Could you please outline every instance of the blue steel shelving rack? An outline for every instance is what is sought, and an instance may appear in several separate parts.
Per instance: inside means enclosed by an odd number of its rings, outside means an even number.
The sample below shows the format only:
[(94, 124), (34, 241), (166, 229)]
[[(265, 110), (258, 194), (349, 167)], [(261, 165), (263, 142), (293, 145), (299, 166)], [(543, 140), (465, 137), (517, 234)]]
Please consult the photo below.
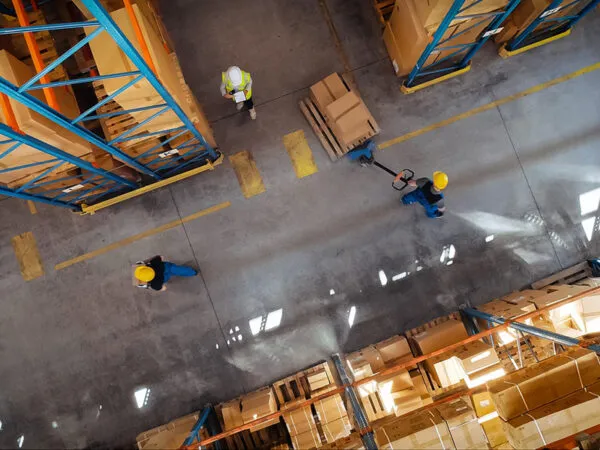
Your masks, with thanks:
[[(455, 0), (449, 11), (434, 34), (431, 41), (421, 55), (417, 63), (408, 76), (402, 86), (402, 92), (408, 94), (466, 72), (470, 69), (470, 63), (473, 57), (491, 36), (501, 31), (501, 25), (522, 0), (512, 0), (502, 9), (486, 13), (474, 14), (468, 14), (470, 10), (484, 0)], [(481, 32), (473, 42), (453, 44), (453, 40), (484, 24), (489, 21), (489, 25)], [(462, 19), (475, 19), (473, 25), (449, 37), (444, 38), (451, 25)], [(433, 53), (449, 51), (451, 52), (447, 55), (428, 64), (427, 63)]]
[[(152, 71), (150, 67), (100, 4), (98, 0), (81, 0), (95, 19), (85, 22), (50, 24), (5, 28), (0, 28), (0, 34), (7, 35), (71, 29), (93, 28), (89, 34), (21, 86), (17, 86), (0, 77), (0, 93), (38, 113), (66, 130), (108, 153), (150, 179), (157, 181), (164, 180), (190, 166), (204, 163), (211, 165), (221, 156), (206, 140)], [(83, 203), (91, 204), (99, 198), (134, 190), (139, 187), (137, 183), (102, 169), (15, 129), (2, 125), (0, 129), (0, 144), (11, 146), (0, 154), (0, 161), (24, 144), (48, 155), (48, 159), (40, 162), (8, 167), (0, 170), (0, 174), (39, 165), (55, 164), (19, 188), (0, 187), (0, 194), (17, 198), (36, 201), (81, 211)], [(138, 70), (107, 75), (91, 76), (62, 81), (39, 83), (42, 79), (101, 33), (108, 33)], [(72, 120), (31, 95), (30, 90), (46, 89), (104, 80), (111, 78), (133, 78), (115, 92), (97, 103)], [(144, 81), (148, 82), (164, 101), (155, 105), (103, 114), (94, 114), (98, 109), (135, 84)], [(108, 141), (83, 127), (83, 122), (144, 110), (156, 110), (154, 114), (115, 138)], [(58, 189), (38, 193), (44, 184), (44, 178), (68, 163), (85, 171), (88, 176), (76, 179), (78, 190)], [(135, 157), (129, 156), (114, 145), (127, 140), (141, 140), (149, 137), (164, 139), (160, 144)], [(138, 133), (144, 126), (167, 112), (173, 112), (181, 122), (180, 126), (158, 131)], [(192, 136), (174, 148), (179, 156), (171, 158), (163, 158), (160, 154), (165, 151), (163, 145), (183, 136)], [(153, 158), (150, 162), (142, 163), (142, 158)]]
[[(600, 2), (600, 0), (553, 0), (540, 16), (535, 19), (529, 26), (510, 40), (500, 51), (500, 56), (507, 57), (550, 42), (568, 35), (573, 27), (587, 14), (593, 10)], [(572, 7), (575, 12), (562, 16), (557, 16), (558, 12)]]

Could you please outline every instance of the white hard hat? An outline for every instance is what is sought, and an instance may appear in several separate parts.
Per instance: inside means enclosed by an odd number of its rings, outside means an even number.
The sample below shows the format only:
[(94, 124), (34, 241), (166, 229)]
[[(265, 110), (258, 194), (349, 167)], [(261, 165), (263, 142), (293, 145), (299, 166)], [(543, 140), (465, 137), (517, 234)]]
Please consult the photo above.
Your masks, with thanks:
[(234, 86), (240, 86), (242, 83), (242, 72), (240, 68), (236, 66), (232, 66), (227, 69), (227, 75), (229, 79)]

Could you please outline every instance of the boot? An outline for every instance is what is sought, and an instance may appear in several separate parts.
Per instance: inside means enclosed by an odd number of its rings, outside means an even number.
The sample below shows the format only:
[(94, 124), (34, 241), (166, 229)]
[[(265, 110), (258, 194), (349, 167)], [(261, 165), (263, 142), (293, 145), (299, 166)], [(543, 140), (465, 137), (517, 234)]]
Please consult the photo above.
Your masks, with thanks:
[(236, 105), (237, 110), (240, 111), (241, 111), (242, 107), (243, 109), (244, 103), (242, 102), (238, 103)]
[(249, 110), (250, 116), (252, 120), (255, 120), (257, 115), (255, 109), (256, 108), (253, 108)]

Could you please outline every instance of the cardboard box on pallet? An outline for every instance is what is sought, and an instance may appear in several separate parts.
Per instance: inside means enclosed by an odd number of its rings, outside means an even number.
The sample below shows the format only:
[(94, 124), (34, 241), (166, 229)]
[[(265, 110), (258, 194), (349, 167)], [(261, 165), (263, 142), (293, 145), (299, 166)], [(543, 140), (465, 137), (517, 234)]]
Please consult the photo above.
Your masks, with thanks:
[(294, 449), (301, 450), (316, 448), (320, 448), (321, 444), (320, 438), (317, 430), (315, 429), (298, 435), (292, 436), (291, 437), (292, 442)]
[(367, 135), (371, 132), (371, 127), (368, 122), (373, 119), (363, 102), (354, 92), (350, 91), (345, 94), (341, 97), (328, 105), (325, 110), (325, 114), (327, 121), (335, 136), (342, 145), (346, 147), (350, 145), (356, 140)]
[(485, 434), (477, 419), (475, 412), (470, 405), (464, 400), (460, 398), (444, 404), (436, 408), (447, 424), (456, 448), (461, 449), (478, 449), (487, 447), (487, 442)]
[(242, 417), (241, 406), (240, 400), (236, 399), (221, 405), (221, 414), (223, 418), (224, 426), (224, 430), (229, 430), (244, 424), (244, 421)]
[(334, 73), (310, 87), (310, 97), (322, 114), (325, 114), (326, 108), (331, 103), (340, 98), (349, 91), (339, 75)]
[(499, 417), (489, 392), (485, 391), (480, 393), (475, 393), (471, 397), (478, 420), (483, 429), (489, 443), (491, 447), (495, 448), (507, 442), (507, 438), (503, 430), (502, 421)]
[(342, 418), (347, 416), (347, 412), (341, 395), (337, 394), (330, 397), (325, 398), (314, 403), (317, 414), (321, 423), (328, 423)]
[(424, 331), (414, 335), (411, 338), (415, 343), (423, 355), (440, 349), (451, 344), (461, 341), (469, 337), (461, 320), (451, 319), (450, 320), (434, 326)]
[(382, 362), (385, 364), (392, 362), (397, 362), (404, 358), (408, 360), (413, 358), (407, 339), (403, 336), (398, 335), (376, 344), (375, 345), (375, 349), (379, 352)]
[(487, 386), (499, 415), (503, 420), (509, 420), (520, 415), (572, 393), (584, 387), (600, 381), (600, 363), (595, 352), (581, 348), (571, 348), (566, 352), (541, 361), (533, 366), (527, 367), (506, 375), (502, 379), (489, 382)]
[(339, 419), (323, 424), (322, 423), (322, 427), (326, 442), (330, 443), (350, 435), (352, 428), (349, 418), (346, 416), (344, 416)]
[[(282, 416), (291, 436), (294, 436), (314, 430), (317, 428), (313, 416), (311, 406), (307, 406), (302, 408), (287, 412), (283, 412)], [(286, 403), (282, 409), (292, 407), (299, 402), (304, 401), (304, 399)]]
[(402, 417), (378, 427), (374, 428), (375, 438), (379, 448), (386, 449), (397, 449), (401, 448), (420, 449), (454, 449), (455, 447), (447, 425), (438, 412), (434, 410), (417, 413), (407, 416)]
[(585, 390), (580, 390), (538, 408), (532, 410), (503, 424), (509, 443), (516, 448), (539, 448), (544, 446), (548, 443), (557, 441), (580, 432), (596, 425), (600, 422), (600, 383), (596, 383)]
[(326, 370), (324, 369), (318, 371), (307, 376), (307, 380), (310, 388), (312, 392), (316, 391), (331, 384), (333, 382), (329, 378)]
[(363, 450), (364, 448), (359, 432), (354, 432), (347, 436), (348, 437), (341, 438), (333, 442), (329, 442), (320, 447), (325, 450), (325, 449), (356, 450)]
[[(277, 405), (274, 393), (271, 388), (264, 388), (260, 390), (243, 396), (241, 400), (242, 408), (242, 418), (244, 423), (248, 423), (273, 413), (277, 411)], [(263, 426), (257, 426), (253, 431), (269, 426), (276, 422), (270, 421), (273, 423), (268, 423)]]

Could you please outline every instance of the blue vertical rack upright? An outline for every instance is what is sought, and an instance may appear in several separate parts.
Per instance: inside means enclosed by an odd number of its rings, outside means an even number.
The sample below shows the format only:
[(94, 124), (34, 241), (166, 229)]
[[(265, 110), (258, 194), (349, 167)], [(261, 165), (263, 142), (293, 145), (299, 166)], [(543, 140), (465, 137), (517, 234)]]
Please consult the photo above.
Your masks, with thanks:
[[(510, 0), (504, 8), (490, 12), (470, 14), (483, 0), (455, 0), (450, 9), (433, 35), (432, 39), (423, 52), (402, 86), (402, 92), (409, 94), (423, 88), (465, 72), (469, 70), (471, 61), (474, 56), (490, 37), (502, 30), (501, 25), (522, 0)], [(448, 36), (449, 27), (465, 19), (474, 19), (473, 24), (462, 30)], [(469, 32), (488, 23), (471, 42), (457, 42), (460, 37), (464, 38)], [(432, 57), (438, 54), (446, 53), (445, 56), (441, 56), (431, 61)]]
[[(163, 85), (136, 49), (97, 0), (81, 0), (94, 18), (85, 22), (57, 23), (0, 29), (0, 35), (20, 35), (27, 33), (73, 29), (91, 29), (88, 35), (45, 67), (28, 81), (18, 87), (0, 76), (0, 93), (51, 121), (65, 130), (65, 135), (75, 135), (116, 158), (145, 176), (156, 181), (163, 180), (193, 165), (210, 164), (218, 160), (220, 155), (205, 139), (172, 96)], [(14, 165), (0, 164), (0, 174), (40, 166), (40, 174), (18, 187), (0, 186), (0, 194), (13, 197), (41, 202), (80, 211), (82, 203), (90, 204), (101, 197), (134, 190), (139, 187), (137, 183), (111, 172), (98, 168), (86, 161), (10, 127), (0, 124), (0, 162), (24, 146), (47, 155), (47, 159), (26, 164)], [(102, 33), (108, 33), (137, 70), (119, 73), (43, 83), (42, 79), (95, 38)], [(128, 80), (122, 87), (86, 110), (74, 119), (68, 118), (32, 95), (30, 91), (106, 80), (117, 78)], [(159, 104), (102, 114), (98, 114), (97, 110), (134, 85), (142, 82), (149, 83), (162, 99)], [(84, 122), (127, 114), (143, 110), (153, 110), (154, 114), (118, 136), (111, 139), (101, 137), (85, 128)], [(46, 177), (69, 165), (81, 169), (81, 173), (73, 179), (74, 186), (65, 188), (43, 189)], [(150, 138), (159, 138), (161, 143), (136, 156), (129, 156), (115, 145), (122, 142)], [(167, 113), (176, 114), (178, 126), (151, 132), (140, 132), (149, 123)], [(164, 145), (178, 139), (184, 141), (171, 148), (166, 156)], [(61, 181), (69, 181), (66, 175)]]
[(571, 30), (583, 17), (594, 9), (600, 2), (600, 0), (553, 0), (543, 12), (527, 27), (508, 42), (500, 53), (504, 57), (527, 49), (569, 34)]

